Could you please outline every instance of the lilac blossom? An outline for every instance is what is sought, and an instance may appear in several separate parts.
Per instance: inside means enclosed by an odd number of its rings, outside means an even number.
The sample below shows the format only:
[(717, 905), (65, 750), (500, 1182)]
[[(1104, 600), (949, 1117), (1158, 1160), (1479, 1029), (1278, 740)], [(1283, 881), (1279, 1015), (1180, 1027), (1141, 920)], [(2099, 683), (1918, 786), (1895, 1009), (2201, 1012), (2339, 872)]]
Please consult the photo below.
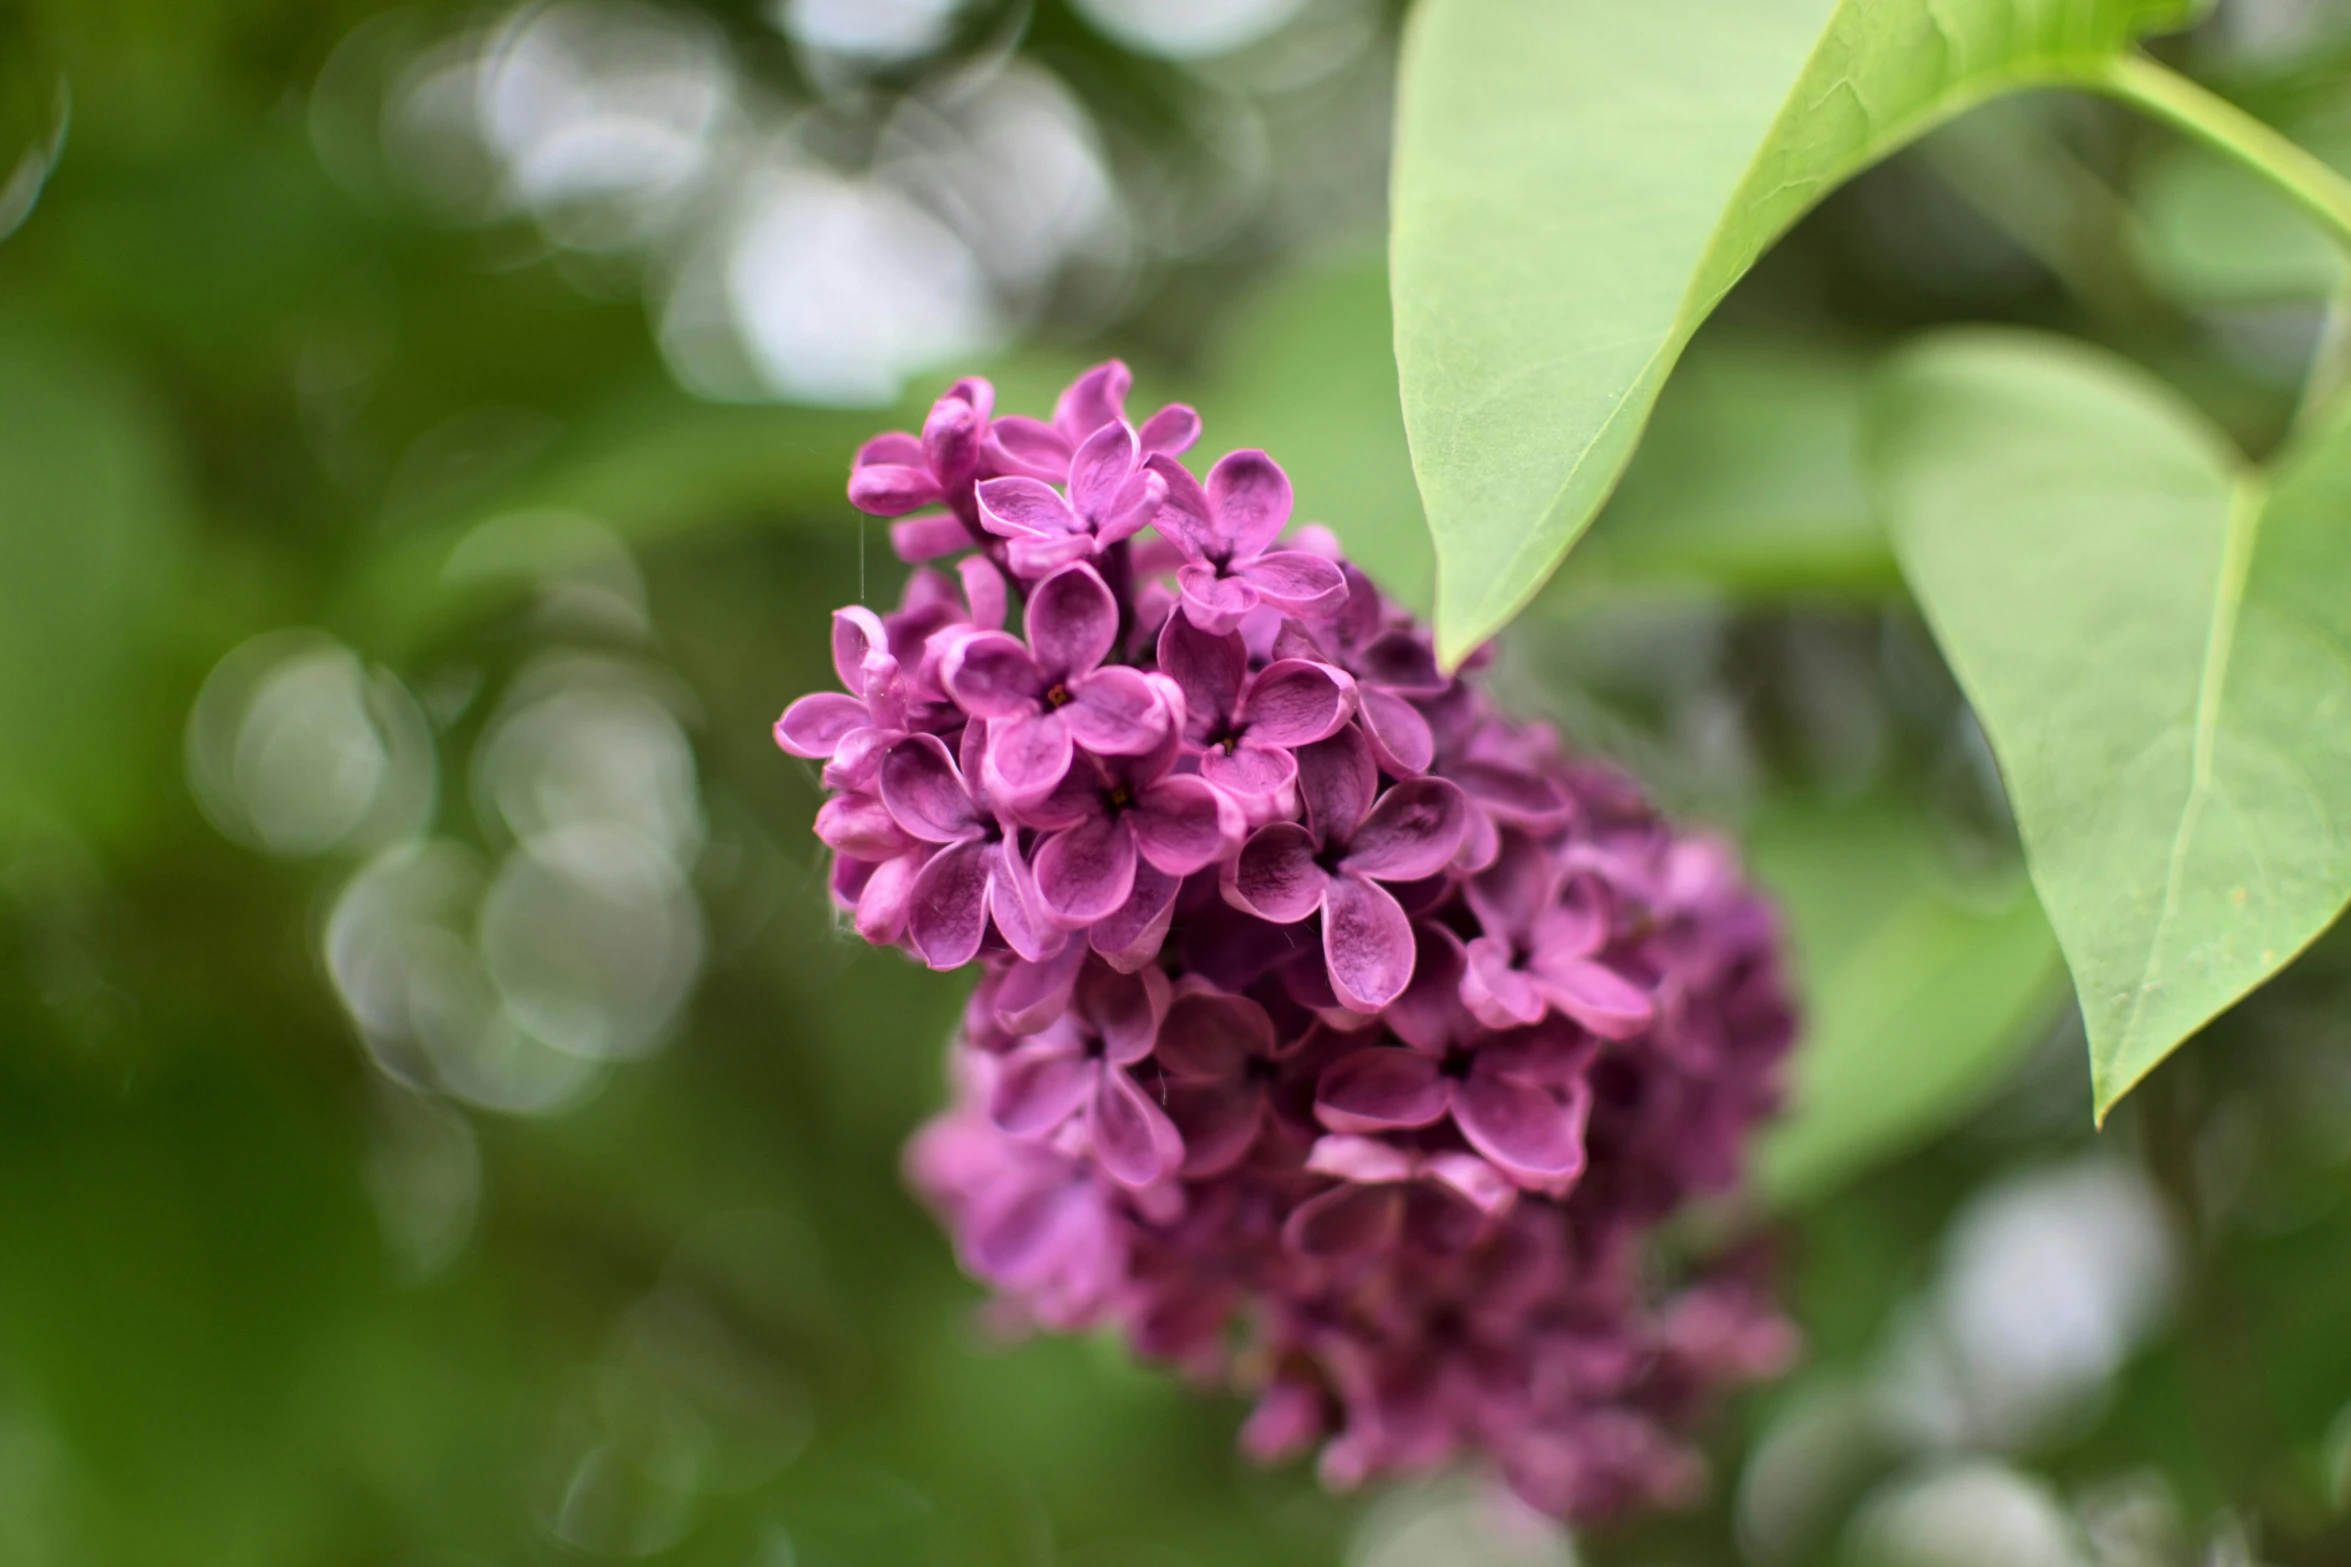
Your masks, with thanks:
[(1410, 919), (1384, 883), (1411, 883), (1443, 873), (1459, 848), (1465, 812), (1459, 787), (1441, 778), (1412, 779), (1377, 793), (1378, 776), (1369, 741), (1352, 726), (1298, 752), (1298, 770), (1307, 821), (1271, 823), (1251, 835), (1231, 869), (1226, 896), (1240, 908), (1279, 925), (1319, 916), (1330, 982), (1341, 1003), (1359, 1012), (1377, 1012), (1401, 995), (1412, 976), (1414, 945)]
[(1157, 519), (1158, 529), (1185, 560), (1176, 575), (1183, 611), (1201, 630), (1229, 632), (1261, 605), (1308, 617), (1327, 616), (1343, 604), (1347, 586), (1337, 565), (1309, 552), (1271, 548), (1289, 519), (1294, 497), (1286, 474), (1261, 450), (1229, 453), (1212, 467), (1205, 487), (1170, 456), (1153, 456), (1149, 466), (1165, 483), (1165, 498)]
[(1005, 633), (981, 631), (953, 640), (941, 662), (941, 679), (955, 703), (973, 719), (986, 720), (985, 766), (991, 785), (1015, 800), (1032, 800), (1048, 794), (1067, 775), (1077, 746), (1102, 756), (1139, 754), (1159, 745), (1171, 726), (1165, 697), (1143, 673), (1128, 667), (1103, 665), (1116, 644), (1119, 612), (1110, 590), (1092, 567), (1072, 563), (1038, 583), (1028, 599), (1026, 643)]
[(1627, 779), (1496, 711), (1476, 671), (1440, 669), (1428, 635), (1309, 525), (1281, 549), (1290, 486), (1264, 453), (1231, 453), (1200, 484), (1175, 460), (1199, 434), (1189, 408), (1126, 421), (1127, 370), (1113, 361), (1078, 378), (1046, 421), (996, 415), (986, 382), (957, 382), (917, 436), (884, 436), (859, 453), (851, 498), (902, 521), (893, 540), (917, 568), (896, 610), (842, 609), (832, 627), (837, 690), (795, 701), (775, 726), (783, 750), (822, 763), (815, 831), (834, 856), (831, 893), (863, 938), (978, 977), (951, 1053), (951, 1105), (911, 1142), (906, 1169), (1007, 1329), (1116, 1330), (1137, 1353), (1255, 1397), (1240, 1444), (1266, 1462), (1309, 1451), (1332, 1486), (1459, 1461), (1484, 1465), (1534, 1505), (1576, 1522), (1690, 1501), (1705, 1476), (1687, 1433), (1720, 1391), (1782, 1369), (1796, 1346), (1747, 1261), (1665, 1270), (1649, 1238), (1692, 1195), (1737, 1183), (1751, 1130), (1773, 1110), (1793, 1025), (1772, 918), (1720, 841), (1674, 829)]

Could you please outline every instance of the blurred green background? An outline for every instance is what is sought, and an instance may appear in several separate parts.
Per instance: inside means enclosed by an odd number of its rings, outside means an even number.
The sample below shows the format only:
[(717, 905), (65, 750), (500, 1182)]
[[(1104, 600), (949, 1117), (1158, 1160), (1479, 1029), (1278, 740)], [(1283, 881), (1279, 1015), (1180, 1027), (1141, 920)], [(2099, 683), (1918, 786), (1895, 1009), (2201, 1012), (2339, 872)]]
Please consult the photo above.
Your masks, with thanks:
[[(1397, 8), (1371, 0), (808, 0), (391, 7), (345, 0), (20, 0), (0, 26), (0, 1563), (443, 1564), (646, 1560), (776, 1567), (1923, 1563), (2091, 1567), (2351, 1561), (2351, 950), (2326, 942), (2169, 1064), (2096, 1136), (2079, 1033), (1981, 741), (1899, 588), (1850, 451), (1874, 358), (1912, 329), (1955, 319), (2024, 320), (2098, 339), (2157, 368), (2259, 452), (2282, 435), (2341, 277), (2333, 252), (2257, 186), (2102, 105), (2032, 98), (1974, 116), (1830, 200), (1747, 281), (1693, 350), (1611, 512), (1504, 650), (1511, 699), (1636, 768), (1675, 806), (1739, 834), (1790, 917), (1812, 1028), (1749, 1198), (1691, 1218), (1675, 1246), (1766, 1235), (1811, 1353), (1712, 1432), (1713, 1499), (1693, 1516), (1570, 1543), (1455, 1481), (1348, 1499), (1232, 1455), (1236, 1408), (1089, 1341), (1002, 1342), (896, 1175), (899, 1143), (935, 1103), (961, 982), (861, 948), (828, 913), (811, 775), (767, 740), (783, 703), (826, 681), (825, 612), (894, 595), (900, 569), (841, 497), (850, 452), (973, 364), (1036, 413), (1073, 369), (1113, 351), (1208, 418), (1208, 450), (1261, 444), (1395, 591), (1425, 603), (1429, 563), (1396, 408), (1379, 246)], [(2351, 150), (2351, 16), (2322, 0), (2224, 0), (2175, 61), (2331, 156)]]

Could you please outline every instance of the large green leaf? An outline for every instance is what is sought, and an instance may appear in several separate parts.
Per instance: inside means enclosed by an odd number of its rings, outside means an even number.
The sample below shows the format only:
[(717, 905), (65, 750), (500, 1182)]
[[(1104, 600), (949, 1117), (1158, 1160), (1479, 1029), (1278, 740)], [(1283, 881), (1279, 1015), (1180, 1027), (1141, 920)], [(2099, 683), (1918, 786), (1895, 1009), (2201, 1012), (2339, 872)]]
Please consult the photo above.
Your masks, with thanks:
[(1391, 254), (1404, 414), (1438, 556), (1437, 626), (1443, 655), (1456, 660), (1522, 609), (1607, 497), (1673, 364), (1699, 323), (1775, 237), (1836, 184), (1963, 109), (2011, 88), (2092, 80), (2137, 34), (2190, 10), (2179, 0), (1421, 0), (1406, 39), (1396, 153)]
[(2056, 944), (2022, 874), (1961, 878), (1940, 854), (1929, 815), (1913, 802), (1782, 803), (1750, 823), (1745, 838), (1751, 865), (1785, 912), (1806, 1014), (1786, 1115), (1772, 1126), (1760, 1149), (1759, 1175), (1764, 1193), (1777, 1207), (1808, 1201), (1948, 1124), (1978, 1103), (2044, 1024), (2060, 973)]
[(2023, 332), (1979, 331), (1941, 335), (1903, 356), (1882, 384), (1865, 444), (1902, 567), (2000, 759), (2035, 883), (2077, 981), (2101, 1115), (2185, 1037), (2275, 971), (2334, 920), (2351, 891), (2351, 541), (2351, 428), (2339, 414), (2267, 473), (2248, 465), (2203, 418), (2148, 375), (2105, 353)]

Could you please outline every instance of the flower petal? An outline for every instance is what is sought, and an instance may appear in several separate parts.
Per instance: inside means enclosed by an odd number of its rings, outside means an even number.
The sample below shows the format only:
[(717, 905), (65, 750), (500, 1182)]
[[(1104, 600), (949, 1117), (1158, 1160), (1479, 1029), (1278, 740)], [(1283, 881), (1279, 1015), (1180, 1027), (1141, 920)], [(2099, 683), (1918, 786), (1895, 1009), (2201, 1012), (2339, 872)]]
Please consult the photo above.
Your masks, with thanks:
[(842, 687), (851, 694), (862, 697), (867, 694), (868, 659), (873, 654), (887, 654), (888, 634), (878, 615), (862, 606), (849, 606), (834, 611), (831, 624), (831, 641), (834, 666)]
[(1021, 1287), (1052, 1277), (1065, 1258), (1088, 1247), (1099, 1233), (1102, 1223), (1099, 1198), (1089, 1186), (1072, 1178), (1032, 1187), (1011, 1202), (982, 1216), (973, 1226), (969, 1242), (971, 1263), (982, 1277), (1008, 1287)]
[(1038, 664), (1051, 676), (1064, 679), (1093, 670), (1107, 656), (1117, 639), (1118, 605), (1106, 584), (1090, 566), (1078, 564), (1062, 567), (1033, 588), (1026, 611), (1026, 630)]
[(1091, 526), (1111, 516), (1120, 492), (1141, 461), (1135, 432), (1121, 420), (1107, 421), (1079, 444), (1071, 458), (1067, 497), (1074, 512)]
[(1093, 923), (1119, 909), (1131, 893), (1136, 865), (1135, 841), (1124, 824), (1104, 815), (1048, 835), (1037, 848), (1035, 870), (1037, 889), (1044, 907), (1054, 918), (1071, 927)]
[(990, 1095), (989, 1112), (993, 1124), (1010, 1135), (1033, 1138), (1050, 1132), (1084, 1109), (1095, 1089), (1099, 1067), (1058, 1040), (1021, 1047), (1008, 1054)]
[(1032, 713), (991, 723), (988, 728), (986, 770), (989, 786), (1014, 802), (1040, 799), (1051, 793), (1069, 773), (1073, 751), (1069, 732), (1057, 713)]
[(1134, 1189), (1148, 1186), (1174, 1172), (1184, 1159), (1182, 1136), (1165, 1112), (1151, 1100), (1122, 1068), (1099, 1067), (1098, 1085), (1087, 1107), (1087, 1124), (1094, 1151), (1106, 1172), (1121, 1184)]
[(1359, 729), (1349, 726), (1329, 738), (1299, 749), (1299, 791), (1310, 825), (1326, 841), (1348, 842), (1371, 808), (1378, 779), (1369, 744)]
[(1359, 708), (1362, 720), (1381, 765), (1394, 775), (1409, 777), (1425, 772), (1435, 759), (1435, 738), (1427, 720), (1411, 703), (1389, 692), (1364, 685), (1359, 689)]
[(1200, 756), (1200, 777), (1235, 797), (1260, 802), (1269, 801), (1295, 782), (1297, 774), (1296, 758), (1288, 749), (1245, 741), (1229, 752), (1220, 747), (1211, 748)]
[(993, 997), (996, 1020), (1008, 1033), (1022, 1035), (1035, 1033), (1061, 1017), (1069, 1005), (1074, 984), (1085, 957), (1084, 945), (1072, 941), (1051, 957), (1040, 962), (1016, 961), (1008, 968)]
[(1131, 387), (1131, 373), (1122, 361), (1113, 359), (1088, 369), (1060, 394), (1056, 403), (1053, 423), (1073, 448), (1106, 423), (1123, 417), (1124, 398)]
[(926, 562), (970, 548), (975, 542), (973, 535), (960, 519), (950, 513), (938, 512), (910, 518), (891, 524), (890, 537), (893, 552), (900, 560), (910, 563)]
[(1460, 790), (1449, 781), (1437, 778), (1415, 778), (1395, 785), (1382, 795), (1349, 839), (1344, 867), (1358, 876), (1406, 883), (1438, 874), (1453, 859), (1465, 828), (1467, 804)]
[(1529, 834), (1513, 826), (1499, 832), (1498, 851), (1494, 861), (1468, 882), (1463, 892), (1485, 931), (1506, 941), (1529, 939), (1539, 919), (1552, 904), (1559, 884), (1551, 857)]
[(920, 466), (927, 461), (919, 437), (909, 433), (894, 431), (875, 436), (861, 446), (853, 458), (853, 466), (859, 468), (877, 465)]
[[(1240, 560), (1263, 553), (1287, 524), (1293, 504), (1292, 486), (1279, 466), (1261, 450), (1246, 449), (1228, 453), (1212, 467), (1205, 488), (1223, 550)], [(1341, 595), (1345, 591), (1334, 567), (1331, 573)]]
[(855, 508), (872, 515), (894, 518), (941, 500), (945, 492), (927, 466), (877, 463), (853, 468), (848, 483), (848, 497)]
[(1654, 1021), (1654, 1005), (1647, 993), (1602, 963), (1588, 958), (1545, 958), (1539, 954), (1534, 977), (1542, 992), (1564, 1013), (1601, 1038), (1620, 1040), (1636, 1036)]
[(1254, 587), (1262, 600), (1294, 614), (1322, 619), (1336, 613), (1345, 601), (1346, 590), (1344, 578), (1334, 563), (1301, 551), (1276, 551), (1237, 561), (1233, 569)]
[(963, 966), (977, 953), (987, 925), (987, 897), (991, 868), (989, 846), (976, 840), (948, 846), (931, 857), (915, 880), (907, 929), (918, 953), (932, 969), (947, 970)]
[(1157, 1055), (1160, 1065), (1178, 1081), (1239, 1083), (1251, 1058), (1271, 1058), (1277, 1038), (1271, 1021), (1263, 1007), (1252, 999), (1203, 990), (1177, 995), (1168, 1006), (1158, 1034)]
[(1590, 1095), (1572, 1093), (1566, 1102), (1540, 1086), (1519, 1079), (1474, 1069), (1454, 1090), (1453, 1119), (1471, 1145), (1519, 1183), (1550, 1191), (1561, 1191), (1581, 1174), (1585, 1164), (1584, 1126)]
[(1060, 494), (1040, 480), (1016, 475), (987, 479), (974, 487), (981, 524), (991, 533), (1007, 539), (1064, 537), (1084, 531), (1082, 522)]
[(1108, 666), (1071, 678), (1064, 687), (1070, 699), (1058, 712), (1074, 741), (1099, 756), (1139, 755), (1149, 751), (1168, 735), (1169, 715), (1157, 689), (1145, 674), (1128, 666)]
[(1200, 417), (1189, 405), (1170, 404), (1163, 407), (1146, 420), (1139, 432), (1139, 443), (1146, 454), (1180, 455), (1197, 442), (1201, 429)]
[(895, 945), (905, 934), (916, 882), (929, 857), (927, 850), (896, 856), (878, 863), (858, 896), (853, 925), (862, 938), (877, 946)]
[(1067, 481), (1072, 445), (1049, 424), (1021, 415), (1008, 415), (991, 422), (988, 450), (998, 467), (1011, 474), (1019, 474), (1050, 483), (1062, 483)]
[(1318, 1121), (1331, 1132), (1365, 1134), (1432, 1125), (1444, 1116), (1453, 1096), (1453, 1084), (1441, 1074), (1437, 1058), (1410, 1048), (1374, 1046), (1346, 1054), (1323, 1072), (1316, 1087), (1315, 1111)]
[(1419, 1160), (1410, 1152), (1380, 1138), (1356, 1135), (1336, 1134), (1320, 1137), (1309, 1151), (1304, 1167), (1313, 1172), (1360, 1183), (1383, 1184), (1413, 1180), (1419, 1172)]
[(1316, 845), (1311, 833), (1296, 823), (1275, 823), (1260, 829), (1245, 842), (1233, 870), (1227, 897), (1245, 911), (1280, 925), (1303, 921), (1322, 904), (1330, 878), (1316, 862)]
[(1216, 1083), (1178, 1084), (1169, 1087), (1166, 1109), (1184, 1140), (1185, 1154), (1181, 1174), (1195, 1178), (1221, 1173), (1240, 1161), (1255, 1140), (1264, 1112), (1264, 1097), (1255, 1085)]
[(1465, 968), (1465, 955), (1461, 941), (1441, 926), (1424, 922), (1415, 925), (1415, 962), (1412, 982), (1382, 1016), (1387, 1027), (1406, 1043), (1425, 1051), (1440, 1052), (1464, 1040), (1475, 1030), (1475, 1021), (1463, 1006), (1459, 993)]
[(1179, 881), (1143, 861), (1136, 866), (1133, 888), (1126, 902), (1114, 913), (1094, 922), (1088, 935), (1091, 948), (1116, 970), (1132, 973), (1155, 960), (1171, 927)]
[(949, 485), (966, 482), (977, 469), (993, 403), (993, 387), (983, 379), (974, 377), (959, 381), (934, 403), (922, 431), (922, 446), (930, 469)]
[(1402, 1190), (1396, 1186), (1345, 1184), (1307, 1200), (1291, 1213), (1283, 1228), (1284, 1245), (1299, 1255), (1318, 1260), (1337, 1260), (1375, 1254), (1393, 1247), (1400, 1234), (1403, 1217)]
[(949, 695), (967, 714), (979, 718), (1008, 718), (1035, 712), (1046, 685), (1045, 675), (1027, 648), (1008, 632), (988, 631), (961, 637), (952, 644), (941, 661), (940, 678)]
[(1163, 536), (1189, 559), (1202, 561), (1215, 545), (1210, 503), (1198, 480), (1172, 456), (1160, 454), (1150, 457), (1146, 466), (1162, 478), (1166, 490), (1153, 524)]
[(958, 561), (956, 568), (962, 587), (970, 624), (978, 630), (997, 630), (1002, 627), (1007, 611), (1008, 590), (1002, 574), (985, 556), (975, 554)]
[(1122, 974), (1101, 964), (1089, 964), (1080, 975), (1072, 1000), (1079, 1019), (1102, 1039), (1106, 1056), (1116, 1065), (1129, 1066), (1150, 1053), (1169, 1003), (1167, 979), (1158, 969), (1147, 969), (1134, 974)]
[(1196, 562), (1183, 565), (1176, 573), (1184, 614), (1199, 628), (1215, 635), (1233, 631), (1259, 602), (1256, 590), (1243, 579), (1223, 575), (1212, 565)]
[(1547, 1013), (1550, 1003), (1533, 978), (1515, 965), (1513, 952), (1506, 938), (1479, 937), (1468, 944), (1467, 966), (1460, 985), (1461, 1000), (1471, 1013), (1488, 1028), (1505, 1029), (1534, 1024)]
[(820, 692), (801, 697), (789, 706), (774, 725), (774, 737), (779, 747), (791, 755), (811, 759), (830, 759), (847, 733), (869, 724), (869, 712), (864, 702), (843, 693)]
[(1293, 748), (1327, 739), (1338, 731), (1355, 710), (1355, 682), (1345, 673), (1320, 662), (1296, 657), (1271, 662), (1251, 679), (1239, 706), (1250, 738), (1261, 744)]
[(1142, 790), (1124, 817), (1138, 851), (1152, 865), (1171, 876), (1186, 876), (1224, 859), (1240, 841), (1244, 825), (1239, 807), (1212, 784), (1200, 777), (1170, 776)]
[(902, 738), (883, 753), (878, 772), (880, 799), (902, 831), (931, 843), (953, 843), (977, 836), (984, 826), (962, 775), (939, 737), (926, 734)]
[(1018, 856), (1016, 837), (1008, 832), (996, 846), (988, 896), (989, 911), (999, 934), (1021, 959), (1039, 961), (1072, 945), (1064, 932), (1048, 923), (1028, 869)]
[(1330, 878), (1323, 907), (1323, 945), (1333, 987), (1342, 1003), (1359, 1012), (1377, 1012), (1396, 999), (1410, 982), (1416, 951), (1412, 924), (1394, 897), (1376, 884), (1343, 872)]
[(895, 857), (916, 847), (913, 840), (904, 832), (883, 803), (870, 795), (850, 793), (832, 797), (820, 808), (815, 821), (816, 836), (830, 848), (853, 857), (877, 861)]
[(1247, 678), (1247, 649), (1238, 633), (1214, 634), (1198, 629), (1187, 615), (1170, 615), (1160, 634), (1157, 647), (1159, 672), (1172, 679), (1184, 695), (1187, 713), (1200, 733), (1207, 736), (1236, 715)]

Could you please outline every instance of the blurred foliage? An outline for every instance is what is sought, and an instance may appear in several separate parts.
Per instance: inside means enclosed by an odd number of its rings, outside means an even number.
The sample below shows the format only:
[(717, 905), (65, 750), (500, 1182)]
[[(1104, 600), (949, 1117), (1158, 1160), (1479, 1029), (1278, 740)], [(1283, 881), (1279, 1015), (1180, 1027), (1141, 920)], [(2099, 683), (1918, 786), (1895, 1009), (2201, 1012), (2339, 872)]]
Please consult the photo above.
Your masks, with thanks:
[[(1396, 1567), (1450, 1515), (1368, 1508), (1232, 1454), (1236, 1410), (1092, 1341), (999, 1343), (896, 1171), (903, 1136), (935, 1103), (956, 988), (837, 932), (808, 826), (819, 791), (766, 737), (781, 703), (826, 681), (825, 612), (896, 591), (885, 543), (840, 498), (855, 441), (919, 419), (928, 381), (887, 412), (699, 401), (670, 376), (629, 264), (552, 244), (525, 218), (446, 224), (370, 162), (376, 110), (348, 81), (482, 17), (456, 5), (46, 0), (14, 8), (0, 38), (0, 167), (37, 154), (35, 195), (0, 250), (0, 1560), (40, 1564), (665, 1561), (844, 1567), (1309, 1563)], [(2033, 191), (1954, 178), (1942, 143), (1861, 180), (1772, 252), (1700, 336), (1617, 503), (1504, 656), (1517, 697), (1641, 772), (1674, 804), (1740, 833), (1785, 906), (1814, 1025), (1756, 1202), (1694, 1217), (1687, 1243), (1763, 1229), (1814, 1347), (1808, 1369), (1723, 1423), (1715, 1497), (1697, 1514), (1582, 1546), (1595, 1562), (1833, 1561), (1899, 1481), (1971, 1450), (2039, 1478), (2086, 1564), (2189, 1562), (2230, 1539), (2281, 1565), (2351, 1555), (2351, 1050), (2343, 943), (2323, 942), (2090, 1139), (2087, 1079), (1981, 738), (1899, 594), (1854, 475), (1855, 399), (1876, 358), (1921, 325), (1993, 317), (2083, 332), (2157, 369), (2256, 451), (2279, 439), (2318, 320), (2315, 274), (2248, 307), (2129, 261), (2170, 203), (2165, 145), (2089, 112), (2040, 126), (2112, 200), (2101, 245), (2039, 247)], [(701, 982), (661, 1053), (599, 1070), (561, 1114), (501, 1116), (401, 1081), (340, 1005), (331, 918), (367, 844), (271, 857), (227, 839), (200, 810), (182, 751), (206, 677), (253, 636), (305, 625), (351, 649), (350, 689), (423, 715), (431, 830), (487, 860), (510, 848), (493, 753), (555, 654), (629, 670), (691, 736)], [(1038, 8), (1019, 47), (1075, 85), (1118, 148), (1175, 146), (1207, 123), (1232, 167), (1263, 142), (1367, 184), (1359, 205), (1242, 222), (1138, 264), (1114, 309), (1057, 301), (989, 362), (1005, 405), (1038, 408), (1072, 366), (1123, 351), (1150, 392), (1193, 396), (1217, 445), (1273, 449), (1314, 515), (1425, 604), (1430, 557), (1402, 443), (1377, 230), (1380, 168), (1326, 82), (1277, 101), (1278, 52), (1356, 12), (1327, 5), (1229, 70), (1123, 53), (1088, 19), (1096, 5)], [(2054, 1426), (1952, 1428), (1897, 1370), (1952, 1278), (1983, 1194), (2087, 1156), (2143, 1179), (2178, 1237), (2171, 1315), (2113, 1349)], [(2266, 112), (2322, 112), (2351, 56), (2321, 34), (2246, 56), (2225, 7), (2195, 59)], [(817, 91), (756, 6), (704, 8), (765, 91)], [(221, 764), (267, 778), (280, 744), (386, 770), (378, 729), (257, 731)], [(2064, 1321), (2064, 1270), (2008, 1284)], [(2110, 1544), (2125, 1512), (2162, 1538), (2139, 1557)], [(1396, 18), (1369, 16), (1368, 78), (1383, 72)], [(985, 48), (1006, 16), (975, 7), (966, 33)]]

